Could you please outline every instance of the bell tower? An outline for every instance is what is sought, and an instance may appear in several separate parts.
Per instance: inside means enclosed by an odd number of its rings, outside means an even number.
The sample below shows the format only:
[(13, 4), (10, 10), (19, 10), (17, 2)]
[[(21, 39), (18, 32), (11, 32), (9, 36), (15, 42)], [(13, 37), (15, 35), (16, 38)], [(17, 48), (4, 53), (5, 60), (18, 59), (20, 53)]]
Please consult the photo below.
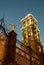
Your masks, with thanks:
[(35, 52), (37, 50), (37, 46), (40, 45), (40, 30), (38, 28), (37, 22), (38, 24), (38, 22), (35, 17), (31, 14), (27, 14), (27, 16), (21, 19), (22, 23), (22, 29), (21, 27), (22, 37), (22, 43), (27, 46), (31, 46), (33, 50), (34, 48)]

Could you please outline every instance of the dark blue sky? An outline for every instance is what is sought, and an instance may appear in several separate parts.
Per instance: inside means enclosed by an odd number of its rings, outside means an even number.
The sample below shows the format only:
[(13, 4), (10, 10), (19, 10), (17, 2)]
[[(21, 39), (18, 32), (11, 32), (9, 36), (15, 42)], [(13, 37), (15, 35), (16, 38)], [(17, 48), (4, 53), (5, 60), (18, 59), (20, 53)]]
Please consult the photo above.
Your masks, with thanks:
[(12, 28), (8, 25), (13, 22), (14, 23), (16, 27), (15, 31), (18, 35), (17, 36), (19, 37), (17, 37), (20, 41), (21, 39), (21, 33), (20, 29), (22, 24), (21, 21), (21, 19), (27, 15), (28, 13), (32, 13), (38, 21), (38, 26), (40, 30), (40, 36), (42, 44), (44, 45), (44, 0), (0, 0), (0, 20), (4, 15), (5, 19), (5, 23), (10, 31), (11, 29)]

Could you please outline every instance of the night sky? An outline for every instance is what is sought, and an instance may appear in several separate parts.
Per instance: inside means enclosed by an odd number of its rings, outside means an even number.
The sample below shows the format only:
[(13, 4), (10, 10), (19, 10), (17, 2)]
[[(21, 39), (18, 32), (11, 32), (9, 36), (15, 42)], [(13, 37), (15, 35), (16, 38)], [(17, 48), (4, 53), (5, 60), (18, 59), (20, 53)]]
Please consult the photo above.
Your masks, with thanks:
[(21, 20), (21, 19), (27, 15), (27, 14), (32, 13), (34, 16), (38, 21), (38, 26), (40, 30), (40, 36), (42, 44), (43, 46), (44, 44), (44, 0), (0, 0), (0, 20), (3, 16), (4, 17), (5, 23), (8, 29), (11, 31), (11, 28), (9, 24), (12, 23), (14, 23), (16, 27), (15, 30), (15, 31), (18, 35), (17, 36), (18, 40), (21, 40), (21, 36), (22, 37), (20, 29), (22, 25)]

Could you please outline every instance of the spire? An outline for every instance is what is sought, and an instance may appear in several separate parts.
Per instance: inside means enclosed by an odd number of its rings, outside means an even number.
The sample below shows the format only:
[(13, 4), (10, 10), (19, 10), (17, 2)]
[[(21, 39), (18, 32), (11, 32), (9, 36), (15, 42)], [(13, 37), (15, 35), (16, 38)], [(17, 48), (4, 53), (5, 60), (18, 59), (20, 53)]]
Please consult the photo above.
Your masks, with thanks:
[(0, 18), (0, 24), (1, 26), (4, 22), (4, 16), (1, 20)]

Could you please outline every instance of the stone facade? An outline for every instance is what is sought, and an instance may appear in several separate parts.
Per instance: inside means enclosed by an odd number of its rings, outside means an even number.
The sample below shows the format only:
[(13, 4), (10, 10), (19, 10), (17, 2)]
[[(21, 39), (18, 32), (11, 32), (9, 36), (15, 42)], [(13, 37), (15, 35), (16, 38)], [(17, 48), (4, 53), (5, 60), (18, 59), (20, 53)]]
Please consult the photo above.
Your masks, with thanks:
[[(8, 33), (7, 38), (7, 40), (5, 36), (5, 35), (0, 34), (0, 39), (1, 37), (0, 42), (1, 42), (0, 45), (0, 61), (1, 59), (0, 65), (1, 65), (2, 62), (2, 65), (43, 65), (43, 49), (40, 39), (40, 30), (38, 29), (37, 22), (38, 22), (32, 14), (29, 14), (21, 20), (22, 22), (22, 29), (21, 27), (22, 35), (22, 41), (21, 42), (19, 41), (17, 42), (17, 34), (14, 32), (14, 28), (11, 32)], [(16, 46), (17, 43), (19, 44), (19, 48), (18, 46), (17, 48), (18, 45)], [(3, 39), (5, 40), (1, 41), (3, 37)], [(2, 52), (1, 53), (1, 51), (2, 51)]]

